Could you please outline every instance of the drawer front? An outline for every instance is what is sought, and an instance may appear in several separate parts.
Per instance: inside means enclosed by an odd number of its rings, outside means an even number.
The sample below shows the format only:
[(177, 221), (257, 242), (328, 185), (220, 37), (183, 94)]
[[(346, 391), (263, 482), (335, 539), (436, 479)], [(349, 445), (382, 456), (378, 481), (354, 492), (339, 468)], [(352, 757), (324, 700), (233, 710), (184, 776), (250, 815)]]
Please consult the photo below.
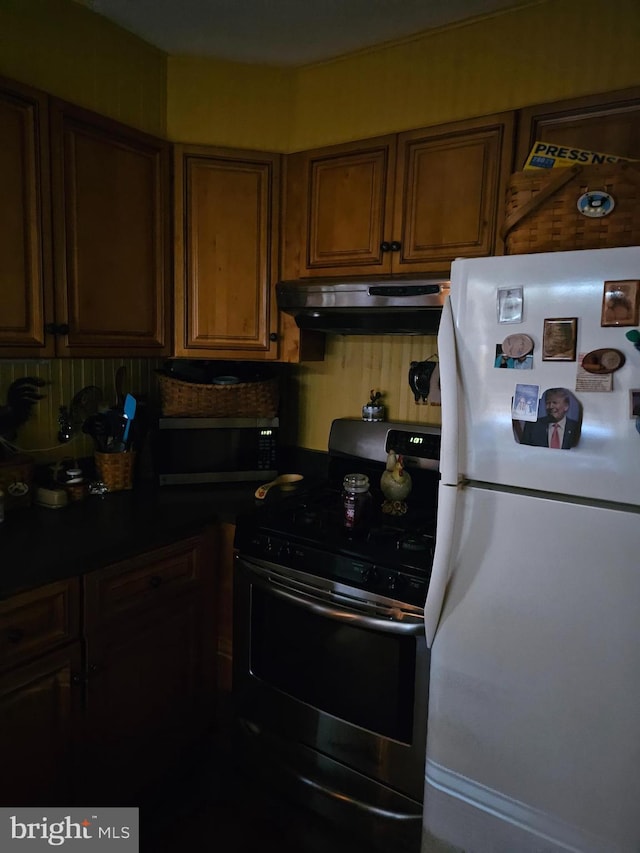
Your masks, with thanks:
[(196, 586), (200, 578), (200, 567), (198, 557), (199, 537), (190, 539), (90, 573), (85, 576), (85, 620), (88, 628), (92, 628), (120, 617), (144, 610)]
[(26, 593), (20, 594), (0, 603), (0, 668), (5, 668), (52, 650), (79, 636), (79, 585), (77, 577), (49, 585)]

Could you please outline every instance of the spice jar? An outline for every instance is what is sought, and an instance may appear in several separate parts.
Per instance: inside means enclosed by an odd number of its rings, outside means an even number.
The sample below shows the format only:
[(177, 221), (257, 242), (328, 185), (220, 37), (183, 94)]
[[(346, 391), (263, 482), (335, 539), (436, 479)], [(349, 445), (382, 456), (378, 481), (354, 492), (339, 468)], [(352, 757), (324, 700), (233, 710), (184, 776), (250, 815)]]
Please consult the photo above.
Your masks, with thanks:
[(372, 501), (369, 489), (369, 479), (365, 474), (355, 473), (345, 475), (343, 482), (343, 526), (351, 531), (356, 531), (365, 527), (370, 517)]

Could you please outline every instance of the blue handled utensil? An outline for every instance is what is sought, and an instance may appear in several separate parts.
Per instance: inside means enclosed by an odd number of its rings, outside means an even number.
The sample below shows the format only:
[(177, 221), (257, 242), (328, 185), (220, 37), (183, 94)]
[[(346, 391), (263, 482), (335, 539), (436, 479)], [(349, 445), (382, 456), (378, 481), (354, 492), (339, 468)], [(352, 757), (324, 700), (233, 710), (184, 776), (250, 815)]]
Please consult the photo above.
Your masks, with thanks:
[(124, 415), (126, 419), (126, 423), (122, 439), (126, 447), (132, 421), (134, 420), (137, 406), (137, 401), (131, 394), (127, 394), (124, 403)]

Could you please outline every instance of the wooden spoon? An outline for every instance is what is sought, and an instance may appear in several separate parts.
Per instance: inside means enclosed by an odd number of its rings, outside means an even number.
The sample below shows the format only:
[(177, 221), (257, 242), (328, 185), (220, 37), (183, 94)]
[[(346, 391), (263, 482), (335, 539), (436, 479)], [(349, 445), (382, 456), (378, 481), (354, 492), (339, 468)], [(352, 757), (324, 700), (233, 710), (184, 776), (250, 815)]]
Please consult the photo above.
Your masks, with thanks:
[(270, 482), (261, 486), (255, 491), (255, 499), (264, 499), (269, 489), (276, 485), (285, 490), (293, 488), (295, 485), (303, 479), (303, 475), (297, 474), (283, 474), (278, 476)]

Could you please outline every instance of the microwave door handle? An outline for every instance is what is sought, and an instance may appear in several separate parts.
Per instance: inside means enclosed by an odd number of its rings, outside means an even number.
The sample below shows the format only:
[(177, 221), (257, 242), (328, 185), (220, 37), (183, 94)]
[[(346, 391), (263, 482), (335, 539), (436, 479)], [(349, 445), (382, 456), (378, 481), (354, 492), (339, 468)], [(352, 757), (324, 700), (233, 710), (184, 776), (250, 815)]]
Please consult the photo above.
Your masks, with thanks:
[(409, 635), (422, 635), (424, 631), (424, 626), (422, 621), (406, 623), (399, 621), (387, 620), (368, 616), (344, 609), (335, 608), (282, 589), (271, 582), (265, 580), (254, 574), (251, 581), (269, 590), (274, 596), (292, 603), (316, 614), (324, 616), (333, 620), (350, 624), (361, 627), (394, 634)]

